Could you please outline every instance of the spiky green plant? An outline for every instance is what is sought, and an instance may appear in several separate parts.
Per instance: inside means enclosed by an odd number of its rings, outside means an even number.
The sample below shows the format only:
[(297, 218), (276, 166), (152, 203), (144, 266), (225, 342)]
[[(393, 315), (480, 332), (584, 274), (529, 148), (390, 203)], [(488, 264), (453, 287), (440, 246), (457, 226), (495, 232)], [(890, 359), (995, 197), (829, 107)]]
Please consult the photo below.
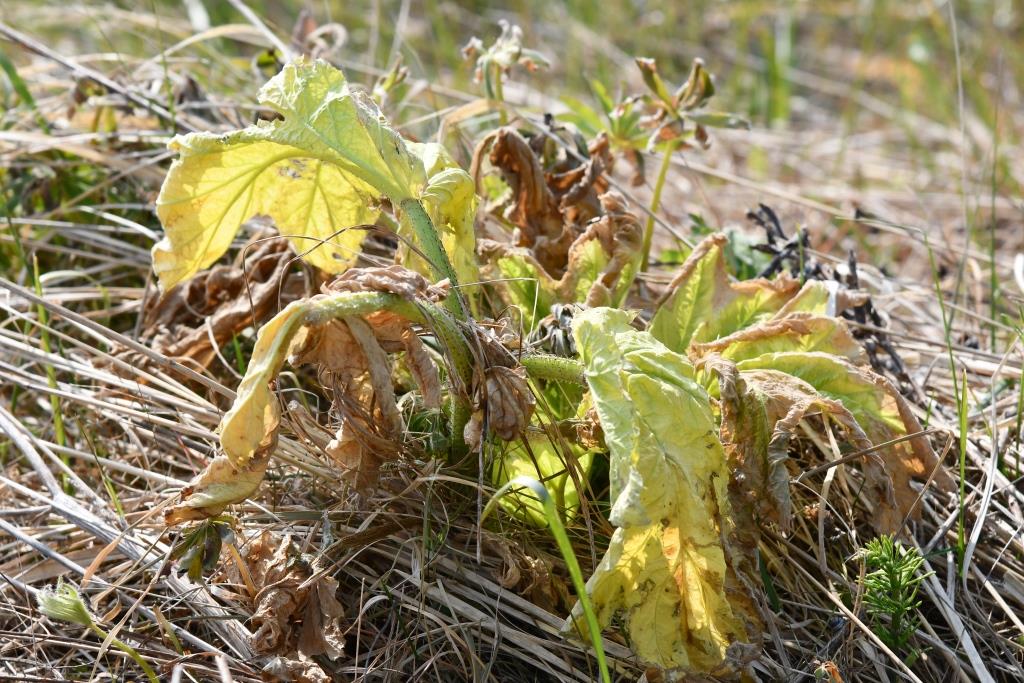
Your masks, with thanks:
[(925, 560), (916, 549), (904, 547), (888, 535), (881, 535), (868, 542), (864, 549), (864, 559), (870, 571), (864, 578), (864, 602), (874, 630), (884, 643), (907, 660), (916, 659), (916, 651), (908, 651), (910, 641), (919, 625), (917, 610), (921, 603), (918, 594), (920, 586), (929, 574), (921, 571)]

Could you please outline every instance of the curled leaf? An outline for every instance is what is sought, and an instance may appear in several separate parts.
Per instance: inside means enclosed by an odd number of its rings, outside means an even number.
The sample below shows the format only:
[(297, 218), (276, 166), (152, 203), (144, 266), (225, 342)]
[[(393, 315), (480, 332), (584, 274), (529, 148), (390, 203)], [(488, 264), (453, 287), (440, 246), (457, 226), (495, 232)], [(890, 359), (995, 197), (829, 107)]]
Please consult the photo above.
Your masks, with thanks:
[(288, 353), (292, 339), (306, 321), (306, 317), (311, 305), (309, 301), (300, 300), (290, 304), (261, 328), (245, 375), (237, 390), (237, 396), (231, 408), (222, 419), (220, 426), (220, 442), (229, 462), (237, 468), (245, 468), (259, 447), (276, 433), (280, 417), (279, 407), (269, 385), (278, 375)]
[[(787, 466), (791, 442), (800, 421), (814, 412), (829, 417), (844, 429), (850, 442), (857, 448), (870, 448), (871, 442), (854, 417), (839, 401), (821, 395), (809, 384), (798, 378), (774, 370), (752, 370), (740, 373), (734, 363), (713, 356), (704, 363), (717, 376), (717, 387), (721, 400), (721, 437), (730, 464), (730, 500), (735, 511), (743, 514), (750, 525), (761, 519), (773, 521), (785, 531), (790, 530), (792, 511), (790, 488), (791, 474)], [(883, 500), (891, 507), (894, 503), (893, 490), (877, 460), (867, 459), (863, 468), (873, 480), (872, 491), (876, 500)]]
[(399, 265), (392, 265), (387, 267), (371, 267), (350, 269), (326, 285), (325, 289), (329, 292), (365, 292), (369, 291), (394, 294), (410, 301), (419, 298), (437, 302), (448, 294), (446, 287), (439, 285), (431, 285), (422, 274)]
[(207, 519), (221, 514), (229, 505), (243, 501), (254, 493), (262, 481), (268, 465), (271, 445), (264, 456), (249, 459), (243, 466), (236, 466), (228, 457), (220, 456), (211, 461), (208, 465), (181, 493), (182, 501), (171, 508), (165, 514), (164, 522), (168, 527), (188, 521)]
[(855, 363), (865, 362), (863, 350), (850, 333), (846, 324), (842, 319), (805, 313), (794, 313), (783, 317), (770, 319), (762, 323), (745, 328), (711, 342), (692, 344), (689, 351), (695, 358), (713, 354), (720, 355), (725, 359), (737, 361), (756, 357), (765, 353), (785, 351), (817, 351), (844, 357)]
[[(768, 370), (785, 374), (803, 381), (823, 397), (838, 402), (850, 413), (865, 435), (868, 443), (876, 446), (903, 436), (919, 433), (923, 430), (906, 400), (888, 380), (868, 369), (855, 366), (842, 358), (820, 352), (781, 352), (766, 354), (737, 363), (737, 368), (743, 373)], [(881, 533), (896, 533), (907, 516), (917, 518), (921, 507), (916, 505), (919, 494), (910, 483), (916, 479), (922, 482), (930, 477), (934, 469), (936, 486), (948, 490), (952, 487), (952, 478), (939, 464), (936, 455), (925, 437), (920, 436), (879, 449), (877, 454), (882, 466), (875, 467), (871, 460), (865, 460), (864, 472), (870, 487), (878, 493), (872, 524)], [(884, 495), (885, 490), (891, 490), (893, 495)]]
[(345, 653), (345, 641), (341, 621), (345, 610), (336, 597), (338, 583), (332, 576), (314, 572), (314, 568), (289, 536), (281, 537), (264, 530), (250, 543), (246, 544), (242, 557), (248, 577), (248, 582), (238, 575), (238, 583), (253, 586), (253, 647), (257, 653), (283, 655), (290, 659), (309, 659), (320, 654), (334, 661)]
[(533, 414), (535, 400), (526, 379), (525, 369), (521, 367), (512, 368), (499, 365), (490, 365), (484, 369), (484, 382), (478, 386), (475, 392), (476, 409), (467, 428), (467, 443), (479, 447), (482, 435), (482, 424), (486, 416), (488, 428), (500, 439), (510, 441), (519, 436), (527, 427)]

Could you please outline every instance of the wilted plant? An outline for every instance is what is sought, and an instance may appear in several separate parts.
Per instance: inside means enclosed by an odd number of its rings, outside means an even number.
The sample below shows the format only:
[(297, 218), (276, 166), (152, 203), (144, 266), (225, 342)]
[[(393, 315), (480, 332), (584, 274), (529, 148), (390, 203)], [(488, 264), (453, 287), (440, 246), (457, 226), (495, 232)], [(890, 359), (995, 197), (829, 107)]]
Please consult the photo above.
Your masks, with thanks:
[(711, 74), (705, 69), (702, 61), (695, 58), (688, 79), (673, 93), (661, 77), (654, 59), (638, 58), (634, 61), (640, 70), (648, 90), (648, 99), (653, 105), (655, 113), (645, 120), (646, 127), (653, 130), (648, 140), (648, 149), (659, 150), (662, 154), (662, 161), (653, 190), (650, 211), (644, 235), (643, 260), (642, 268), (646, 271), (649, 261), (654, 225), (654, 216), (660, 205), (661, 197), (673, 153), (691, 146), (695, 143), (704, 148), (708, 143), (707, 127), (748, 128), (749, 124), (741, 118), (732, 114), (702, 111), (704, 107), (714, 94), (715, 90)]
[[(213, 517), (257, 490), (276, 445), (281, 412), (272, 385), (285, 362), (314, 363), (331, 373), (341, 406), (341, 425), (325, 453), (360, 487), (372, 486), (379, 463), (414, 447), (396, 397), (391, 352), (399, 352), (415, 383), (413, 409), (446, 413), (448, 451), (419, 454), (460, 461), (467, 450), (496, 453), (490, 482), (501, 489), (525, 476), (544, 482), (543, 507), (505, 508), (531, 524), (550, 524), (555, 500), (571, 520), (595, 459), (607, 457), (613, 536), (565, 626), (597, 642), (598, 630), (619, 619), (639, 660), (673, 671), (708, 675), (746, 668), (762, 632), (758, 610), (756, 546), (760, 523), (791, 524), (789, 445), (801, 420), (814, 414), (842, 429), (857, 449), (892, 441), (859, 465), (875, 528), (892, 533), (913, 509), (917, 494), (908, 481), (932, 472), (936, 458), (925, 438), (897, 439), (921, 428), (894, 386), (870, 370), (839, 313), (859, 298), (821, 280), (802, 283), (788, 275), (737, 282), (729, 271), (725, 236), (715, 233), (698, 244), (656, 304), (646, 330), (623, 306), (650, 239), (620, 196), (602, 186), (607, 149), (597, 144), (585, 165), (563, 157), (541, 160), (529, 141), (513, 129), (500, 129), (479, 148), (514, 191), (500, 212), (516, 228), (516, 243), (476, 243), (476, 182), (438, 146), (413, 144), (394, 131), (369, 99), (350, 88), (340, 72), (321, 61), (290, 63), (261, 90), (261, 99), (284, 119), (224, 135), (192, 134), (171, 141), (180, 156), (169, 172), (157, 206), (168, 236), (154, 250), (154, 265), (165, 288), (184, 280), (222, 255), (243, 221), (260, 213), (270, 215), (308, 263), (336, 276), (318, 296), (292, 302), (261, 328), (234, 404), (220, 423), (223, 456), (212, 461), (167, 516), (168, 524)], [(658, 104), (655, 139), (676, 148), (689, 139), (702, 140), (706, 120), (697, 112), (714, 89), (699, 62), (680, 91), (670, 96), (651, 63), (640, 62)], [(365, 233), (348, 228), (373, 221), (390, 209), (407, 244), (389, 268), (351, 268)], [(514, 318), (529, 332), (544, 327), (540, 318), (559, 303), (560, 356), (534, 352), (508, 331)], [(195, 547), (218, 543), (208, 528)], [(486, 316), (503, 310), (516, 313), (496, 320)]]
[[(503, 105), (504, 101), (503, 88), (503, 80), (515, 65), (521, 66), (532, 72), (540, 68), (549, 66), (549, 61), (544, 55), (537, 51), (523, 46), (523, 34), (521, 28), (504, 20), (499, 20), (500, 34), (493, 44), (486, 48), (479, 38), (473, 37), (461, 51), (465, 59), (476, 59), (474, 77), (477, 83), (483, 83), (486, 97)], [(508, 121), (503, 106), (500, 112), (502, 126)]]

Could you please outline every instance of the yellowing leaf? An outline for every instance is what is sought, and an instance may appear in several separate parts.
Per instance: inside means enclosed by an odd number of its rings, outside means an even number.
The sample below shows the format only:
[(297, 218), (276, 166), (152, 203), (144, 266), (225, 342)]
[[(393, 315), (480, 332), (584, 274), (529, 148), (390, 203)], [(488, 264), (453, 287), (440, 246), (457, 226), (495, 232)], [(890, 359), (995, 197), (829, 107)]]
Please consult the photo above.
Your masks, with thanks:
[(844, 357), (855, 362), (863, 361), (863, 351), (842, 319), (803, 313), (794, 313), (784, 317), (771, 319), (756, 325), (745, 328), (714, 341), (691, 345), (690, 352), (692, 356), (699, 357), (714, 353), (726, 359), (737, 361), (756, 357), (768, 353), (788, 351), (818, 351)]
[(524, 329), (528, 331), (533, 329), (537, 321), (547, 315), (559, 298), (557, 291), (557, 281), (552, 279), (538, 262), (529, 249), (525, 248), (498, 246), (491, 242), (486, 248), (493, 247), (495, 251), (490, 255), (491, 266), (487, 274), (488, 281), (494, 281), (499, 294), (506, 305), (518, 307), (523, 323)]
[[(844, 429), (851, 444), (857, 448), (869, 448), (872, 444), (851, 413), (840, 402), (821, 395), (809, 384), (800, 379), (775, 370), (750, 370), (739, 372), (735, 364), (714, 356), (706, 362), (717, 377), (716, 388), (721, 398), (721, 439), (725, 447), (734, 484), (729, 487), (733, 512), (744, 519), (740, 524), (753, 526), (757, 518), (772, 520), (787, 532), (791, 524), (790, 473), (786, 466), (791, 441), (801, 420), (815, 412), (828, 416)], [(892, 508), (893, 493), (885, 474), (874, 460), (865, 460), (864, 470), (871, 483), (870, 489), (875, 500), (883, 500)]]
[[(901, 436), (923, 431), (907, 402), (887, 379), (867, 369), (860, 368), (839, 357), (820, 352), (781, 352), (767, 354), (736, 363), (741, 374), (768, 369), (803, 381), (823, 397), (840, 403), (852, 415), (870, 443), (876, 446)], [(872, 461), (865, 459), (865, 474), (871, 486), (880, 491), (890, 486), (895, 499), (885, 495), (877, 496), (875, 513), (872, 523), (882, 533), (892, 533), (898, 530), (908, 515), (920, 515), (920, 506), (915, 507), (919, 493), (909, 484), (914, 479), (925, 481), (938, 466), (938, 460), (926, 438), (917, 437), (880, 449), (877, 454), (885, 470), (875, 467)], [(939, 467), (934, 480), (937, 486), (948, 489), (953, 483), (947, 472)]]
[[(545, 488), (554, 499), (556, 507), (567, 520), (572, 520), (578, 510), (580, 498), (573, 475), (567, 468), (574, 467), (578, 480), (585, 480), (594, 459), (594, 451), (585, 449), (572, 442), (554, 442), (546, 434), (531, 435), (511, 443), (503, 455), (495, 460), (492, 475), (492, 483), (498, 487), (519, 477), (526, 477), (543, 482)], [(501, 498), (500, 505), (509, 512), (539, 528), (545, 527), (548, 523), (542, 504), (535, 497), (528, 495), (510, 494)], [(571, 462), (567, 463), (564, 454), (565, 450), (572, 454)]]
[(231, 408), (224, 416), (220, 425), (220, 438), (222, 447), (229, 461), (237, 467), (244, 467), (258, 447), (277, 429), (280, 414), (276, 399), (268, 384), (277, 377), (285, 360), (292, 339), (306, 321), (306, 315), (310, 306), (309, 301), (301, 300), (290, 304), (260, 329), (251, 359), (244, 377), (237, 390), (237, 397)]
[(712, 341), (772, 317), (796, 294), (799, 286), (795, 280), (784, 275), (773, 281), (759, 279), (736, 283), (730, 282), (725, 251), (728, 239), (724, 234), (714, 234), (706, 238), (695, 247), (669, 286), (653, 318), (650, 329), (653, 336), (675, 352), (685, 353), (691, 343), (699, 343)]
[[(733, 531), (727, 489), (729, 475), (708, 395), (695, 381), (688, 360), (654, 340), (649, 333), (633, 331), (628, 313), (609, 309), (590, 309), (576, 317), (573, 329), (610, 454), (612, 494), (611, 522), (617, 527), (605, 555), (586, 587), (603, 626), (620, 613), (633, 649), (641, 660), (671, 670), (710, 674), (727, 672), (742, 663), (733, 659), (742, 652), (757, 619), (726, 555), (724, 538)], [(581, 607), (577, 604), (569, 621), (580, 625)]]
[[(475, 220), (477, 205), (474, 182), (467, 172), (458, 166), (440, 145), (410, 143), (411, 151), (419, 157), (427, 171), (428, 181), (420, 197), (432, 221), (440, 234), (442, 244), (448, 254), (460, 283), (467, 284), (480, 282), (480, 274), (476, 256)], [(428, 276), (432, 271), (407, 249), (403, 253), (403, 264)], [(472, 300), (477, 287), (464, 287), (464, 294)]]
[[(225, 454), (235, 467), (244, 467), (253, 454), (276, 432), (279, 420), (279, 407), (269, 385), (278, 375), (287, 356), (299, 344), (292, 344), (303, 325), (319, 325), (347, 315), (360, 315), (387, 308), (402, 300), (393, 294), (370, 292), (340, 292), (292, 302), (261, 328), (245, 375), (239, 385), (235, 401), (220, 423), (220, 441)], [(338, 362), (351, 362), (351, 357)]]
[(153, 248), (154, 268), (165, 290), (215, 262), (227, 250), (243, 222), (261, 214), (271, 217), (281, 232), (289, 236), (297, 252), (327, 272), (342, 272), (352, 263), (366, 233), (346, 228), (376, 220), (375, 201), (384, 195), (395, 203), (416, 196), (426, 180), (421, 161), (409, 152), (399, 134), (389, 127), (372, 100), (350, 88), (341, 72), (322, 61), (299, 60), (289, 64), (261, 90), (259, 100), (284, 118), (227, 134), (197, 133), (175, 137), (169, 146), (180, 154), (171, 167), (157, 200), (157, 212), (167, 235)]
[(208, 465), (182, 492), (183, 500), (165, 513), (165, 524), (171, 526), (188, 521), (205, 519), (219, 515), (227, 506), (245, 500), (258, 488), (263, 478), (269, 462), (269, 448), (265, 456), (252, 459), (242, 467), (236, 467), (227, 457), (221, 456), (214, 459)]

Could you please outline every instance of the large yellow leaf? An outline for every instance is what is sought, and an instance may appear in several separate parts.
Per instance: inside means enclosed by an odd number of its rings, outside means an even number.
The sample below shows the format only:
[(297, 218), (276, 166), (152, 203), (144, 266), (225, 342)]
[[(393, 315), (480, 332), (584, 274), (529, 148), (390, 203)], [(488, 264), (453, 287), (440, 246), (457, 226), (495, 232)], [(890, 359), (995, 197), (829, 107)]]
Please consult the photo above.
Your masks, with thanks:
[[(755, 611), (732, 568), (725, 547), (733, 526), (727, 492), (729, 474), (708, 395), (693, 379), (693, 369), (682, 355), (672, 352), (644, 332), (633, 331), (628, 313), (601, 308), (585, 311), (574, 321), (574, 331), (610, 455), (612, 506), (610, 521), (617, 527), (607, 551), (587, 586), (601, 625), (621, 615), (634, 652), (644, 661), (667, 669), (691, 673), (724, 673), (740, 666), (751, 652), (744, 646), (756, 631)], [(580, 627), (582, 610), (578, 604), (569, 620)]]
[(342, 73), (325, 62), (300, 60), (289, 64), (261, 90), (259, 100), (284, 118), (227, 134), (197, 133), (175, 137), (169, 146), (180, 155), (171, 167), (157, 201), (157, 212), (167, 234), (153, 249), (155, 269), (163, 288), (169, 288), (211, 264), (227, 250), (242, 223), (257, 215), (268, 215), (283, 233), (290, 236), (297, 252), (327, 272), (343, 272), (352, 262), (365, 233), (355, 229), (330, 238), (336, 232), (376, 220), (375, 202), (384, 195), (396, 203), (416, 196), (427, 180), (420, 160), (408, 151), (400, 135), (390, 128), (370, 98), (350, 88)]

